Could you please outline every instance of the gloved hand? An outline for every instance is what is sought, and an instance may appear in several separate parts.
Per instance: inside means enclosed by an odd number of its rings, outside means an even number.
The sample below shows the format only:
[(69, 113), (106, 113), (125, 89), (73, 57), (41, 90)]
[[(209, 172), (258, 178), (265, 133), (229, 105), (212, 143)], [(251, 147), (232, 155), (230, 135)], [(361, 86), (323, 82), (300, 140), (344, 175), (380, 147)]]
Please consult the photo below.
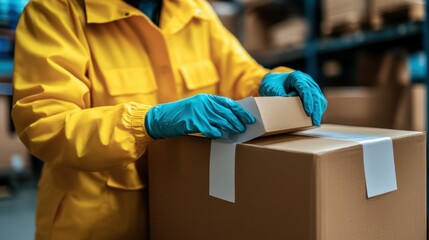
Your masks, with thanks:
[(212, 139), (217, 139), (222, 137), (221, 130), (233, 134), (243, 133), (246, 129), (245, 124), (254, 124), (255, 118), (237, 103), (229, 98), (206, 94), (198, 94), (198, 95), (174, 102), (162, 104), (152, 107), (146, 115), (145, 124), (147, 132), (155, 139), (159, 139), (176, 136), (181, 136), (193, 133), (201, 133)]
[(313, 125), (319, 126), (320, 125), (323, 114), (327, 107), (327, 101), (317, 83), (313, 80), (311, 76), (299, 71), (295, 71), (290, 73), (271, 73), (267, 74), (261, 83), (259, 89), (260, 96), (297, 96), (299, 95), (302, 101), (304, 109), (307, 115), (312, 117)]

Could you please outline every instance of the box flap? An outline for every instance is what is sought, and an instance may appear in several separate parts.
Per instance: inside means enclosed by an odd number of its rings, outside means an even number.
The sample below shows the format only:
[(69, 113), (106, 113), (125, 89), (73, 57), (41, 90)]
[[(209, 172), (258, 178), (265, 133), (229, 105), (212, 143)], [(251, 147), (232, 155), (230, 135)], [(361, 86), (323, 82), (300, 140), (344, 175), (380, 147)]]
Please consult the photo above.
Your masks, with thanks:
[(215, 141), (226, 143), (242, 143), (259, 137), (308, 129), (313, 127), (311, 117), (308, 117), (305, 113), (301, 101), (299, 97), (249, 97), (244, 99), (237, 101), (242, 107), (255, 117), (256, 121), (255, 123), (246, 125), (246, 131), (241, 134), (230, 134), (224, 131), (222, 138)]
[(302, 103), (299, 97), (254, 97), (259, 110), (266, 133), (263, 135), (271, 135), (281, 133), (294, 131), (294, 130), (312, 127), (311, 117), (307, 116), (303, 108)]

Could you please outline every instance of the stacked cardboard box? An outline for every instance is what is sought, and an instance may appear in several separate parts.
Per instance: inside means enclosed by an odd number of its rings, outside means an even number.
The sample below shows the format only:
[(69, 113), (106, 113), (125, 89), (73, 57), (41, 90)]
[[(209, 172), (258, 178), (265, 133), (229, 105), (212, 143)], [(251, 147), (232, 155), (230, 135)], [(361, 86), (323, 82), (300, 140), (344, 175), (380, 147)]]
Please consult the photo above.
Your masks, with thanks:
[[(376, 240), (380, 239), (399, 240), (426, 240), (426, 178), (425, 137), (424, 133), (367, 128), (325, 125), (320, 128), (321, 132), (342, 133), (342, 139), (332, 139), (323, 137), (287, 134), (261, 138), (237, 146), (235, 164), (235, 182), (236, 202), (232, 203), (209, 196), (209, 176), (211, 143), (209, 139), (194, 137), (185, 137), (158, 141), (149, 147), (150, 234), (152, 240), (186, 240), (190, 239), (223, 240), (291, 239), (310, 240)], [(367, 193), (363, 148), (366, 147), (343, 136), (380, 136), (392, 141), (394, 161), (398, 189), (375, 197), (368, 198)], [(381, 150), (379, 157), (388, 152)]]
[(402, 8), (412, 7), (417, 5), (422, 8), (425, 1), (423, 0), (371, 0), (371, 8), (372, 12), (379, 13), (394, 11), (399, 9)]
[(264, 23), (256, 10), (260, 5), (267, 4), (267, 1), (240, 0), (241, 8), (235, 3), (220, 1), (211, 1), (211, 4), (221, 21), (228, 30), (238, 38), (246, 49), (251, 52), (257, 52), (266, 49), (268, 44), (267, 27)]
[(324, 115), (323, 123), (331, 123), (349, 125), (388, 128), (393, 128), (395, 122), (394, 118), (397, 107), (399, 103), (399, 96), (403, 89), (399, 87), (385, 88), (387, 87), (326, 87), (324, 89), (324, 93), (328, 101), (328, 108)]
[(426, 115), (427, 108), (426, 107), (426, 86), (422, 83), (415, 84), (405, 87), (405, 88), (402, 94), (398, 96), (399, 100), (399, 104), (396, 110), (394, 126), (393, 127), (397, 129), (401, 129), (423, 131), (427, 130), (426, 125), (427, 120)]
[(308, 28), (305, 20), (301, 17), (291, 17), (281, 22), (276, 24), (269, 29), (270, 43), (273, 48), (280, 48), (301, 46), (301, 45), (305, 44), (308, 34), (307, 32)]
[(411, 81), (410, 77), (411, 75), (409, 67), (407, 62), (409, 54), (404, 50), (395, 50), (393, 51), (389, 51), (385, 53), (376, 54), (368, 52), (361, 52), (357, 54), (356, 67), (356, 84), (360, 86), (405, 86), (410, 85)]
[(30, 171), (30, 155), (23, 144), (15, 133), (11, 132), (9, 102), (9, 98), (5, 96), (0, 96), (0, 162), (0, 173), (21, 173)]
[(370, 8), (371, 14), (371, 22), (372, 26), (376, 29), (380, 28), (385, 25), (392, 23), (403, 21), (413, 21), (411, 22), (419, 21), (423, 21), (424, 15), (424, 0), (372, 0)]
[(328, 108), (324, 115), (323, 122), (348, 125), (376, 127), (407, 130), (425, 130), (426, 118), (425, 100), (426, 92), (424, 84), (416, 84), (408, 86), (384, 87), (328, 87), (323, 90), (328, 101)]
[(353, 28), (349, 30), (354, 31), (368, 21), (368, 0), (354, 1), (356, 0), (322, 0), (322, 18), (321, 31), (323, 35), (329, 35), (333, 33), (334, 29), (338, 27), (346, 28)]
[(211, 3), (215, 11), (226, 28), (230, 30), (241, 42), (246, 49), (252, 53), (256, 53), (270, 49), (300, 46), (304, 44), (307, 39), (308, 26), (303, 18), (298, 16), (296, 12), (291, 11), (286, 19), (272, 21), (272, 16), (262, 14), (262, 7), (275, 8), (274, 3), (267, 0), (262, 1), (250, 0), (239, 1), (241, 8), (235, 3), (219, 1), (212, 1)]
[(242, 43), (244, 47), (250, 52), (259, 52), (267, 49), (268, 46), (267, 27), (262, 20), (258, 12), (254, 9), (247, 9), (244, 14), (244, 27)]
[(357, 58), (356, 83), (359, 87), (324, 87), (324, 93), (328, 100), (328, 108), (324, 116), (323, 122), (327, 123), (388, 128), (408, 130), (424, 130), (426, 123), (426, 89), (423, 83), (412, 83), (411, 76), (410, 64), (408, 64), (408, 53), (401, 51), (394, 51), (382, 55), (380, 54), (375, 55), (368, 53), (359, 54)]

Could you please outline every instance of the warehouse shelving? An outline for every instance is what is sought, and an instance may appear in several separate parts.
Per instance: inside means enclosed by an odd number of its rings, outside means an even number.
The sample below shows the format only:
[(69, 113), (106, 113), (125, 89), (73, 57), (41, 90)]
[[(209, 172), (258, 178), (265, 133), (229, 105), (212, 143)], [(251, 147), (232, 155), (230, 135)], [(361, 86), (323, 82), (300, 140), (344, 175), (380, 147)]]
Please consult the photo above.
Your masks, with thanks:
[(3, 95), (12, 96), (12, 84), (10, 83), (1, 83), (0, 81), (0, 95)]
[[(404, 39), (415, 36), (421, 35), (423, 31), (423, 24), (418, 22), (414, 23), (410, 22), (384, 28), (380, 30), (359, 33), (352, 35), (339, 38), (321, 39), (315, 40), (315, 55), (330, 53), (347, 50), (369, 45), (380, 44), (397, 40)], [(277, 49), (253, 54), (254, 58), (263, 65), (268, 66), (274, 66), (285, 62), (306, 59), (306, 51), (307, 47), (300, 46), (293, 48)]]
[(10, 80), (12, 78), (13, 64), (13, 59), (9, 57), (5, 57), (0, 59), (0, 95), (6, 95), (11, 96), (12, 94), (12, 84)]

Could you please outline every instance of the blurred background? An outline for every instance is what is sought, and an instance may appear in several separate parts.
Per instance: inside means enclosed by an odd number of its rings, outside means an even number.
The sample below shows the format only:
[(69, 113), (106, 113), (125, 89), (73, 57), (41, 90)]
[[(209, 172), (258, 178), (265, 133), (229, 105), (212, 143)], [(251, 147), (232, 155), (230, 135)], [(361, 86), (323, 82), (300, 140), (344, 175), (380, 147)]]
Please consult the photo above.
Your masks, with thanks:
[(329, 105), (323, 122), (362, 126), (415, 130), (425, 130), (425, 103), (426, 55), (424, 49), (424, 30), (425, 0), (250, 0), (235, 0), (233, 1), (211, 1), (215, 9), (226, 27), (232, 31), (256, 60), (266, 67), (274, 67), (280, 65), (291, 67), (309, 73), (319, 83), (328, 99)]
[[(329, 106), (322, 122), (352, 125), (423, 131), (427, 127), (426, 86), (427, 55), (425, 51), (425, 44), (429, 42), (429, 24), (424, 23), (425, 13), (425, 0), (230, 0), (210, 2), (226, 27), (238, 38), (253, 57), (262, 65), (269, 68), (281, 65), (290, 67), (310, 74), (321, 86), (329, 102)], [(12, 93), (13, 48), (17, 21), (28, 0), (0, 0), (0, 233), (1, 239), (32, 239), (34, 230), (34, 214), (36, 194), (36, 183), (40, 173), (41, 162), (30, 155), (16, 136), (9, 114), (11, 109)]]

